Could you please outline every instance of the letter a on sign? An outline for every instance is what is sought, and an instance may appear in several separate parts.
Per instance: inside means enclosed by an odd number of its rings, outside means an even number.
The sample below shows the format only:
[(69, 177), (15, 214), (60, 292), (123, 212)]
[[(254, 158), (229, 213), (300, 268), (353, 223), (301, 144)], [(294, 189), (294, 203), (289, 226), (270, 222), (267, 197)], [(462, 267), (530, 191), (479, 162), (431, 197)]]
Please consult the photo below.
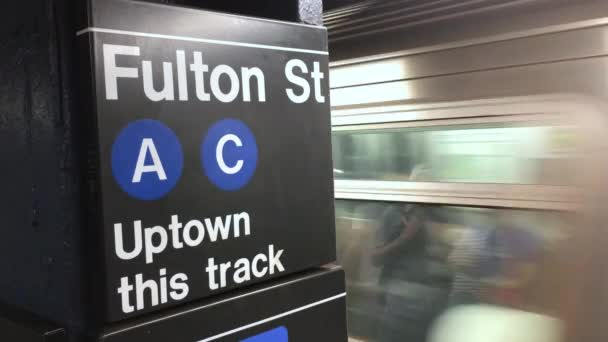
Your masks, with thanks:
[[(167, 177), (156, 148), (152, 139), (148, 138), (144, 138), (142, 141), (135, 169), (132, 180), (132, 183), (137, 183), (141, 182), (141, 178), (143, 173), (151, 172), (155, 172), (160, 180), (167, 180)], [(149, 154), (152, 160), (152, 165), (145, 165), (146, 157)]]
[(180, 178), (183, 167), (183, 152), (178, 138), (169, 127), (157, 120), (143, 119), (131, 123), (120, 131), (112, 147), (111, 163), (113, 176), (120, 187), (132, 197), (142, 200), (155, 200), (161, 198), (174, 188)]

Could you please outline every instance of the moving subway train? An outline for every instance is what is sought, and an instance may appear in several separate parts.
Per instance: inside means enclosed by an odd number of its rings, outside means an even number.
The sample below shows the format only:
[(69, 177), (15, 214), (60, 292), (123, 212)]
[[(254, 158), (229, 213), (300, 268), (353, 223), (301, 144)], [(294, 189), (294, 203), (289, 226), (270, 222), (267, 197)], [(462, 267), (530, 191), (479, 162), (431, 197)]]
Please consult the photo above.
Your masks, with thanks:
[(607, 325), (603, 322), (608, 312), (608, 249), (606, 208), (608, 140), (608, 0), (402, 0), (359, 2), (325, 12), (331, 57), (331, 89), (338, 259), (347, 273), (349, 337), (354, 341), (459, 342), (529, 342), (608, 341)]

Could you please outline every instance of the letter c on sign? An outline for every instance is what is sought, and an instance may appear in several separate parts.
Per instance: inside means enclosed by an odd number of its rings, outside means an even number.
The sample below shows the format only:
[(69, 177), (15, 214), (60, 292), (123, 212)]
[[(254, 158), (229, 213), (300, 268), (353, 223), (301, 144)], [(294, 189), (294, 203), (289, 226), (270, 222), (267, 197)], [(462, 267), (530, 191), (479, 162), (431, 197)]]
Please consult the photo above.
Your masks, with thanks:
[(242, 121), (234, 119), (223, 119), (213, 124), (209, 129), (205, 137), (201, 146), (201, 160), (203, 169), (208, 179), (216, 186), (225, 191), (235, 191), (247, 185), (253, 176), (257, 167), (258, 151), (256, 140), (251, 130)]
[(225, 144), (230, 141), (234, 143), (238, 148), (243, 146), (241, 139), (237, 136), (233, 134), (226, 134), (218, 141), (216, 149), (216, 157), (219, 168), (225, 173), (231, 175), (238, 173), (242, 169), (243, 165), (243, 160), (239, 159), (233, 167), (229, 167), (225, 162), (223, 156), (223, 152)]

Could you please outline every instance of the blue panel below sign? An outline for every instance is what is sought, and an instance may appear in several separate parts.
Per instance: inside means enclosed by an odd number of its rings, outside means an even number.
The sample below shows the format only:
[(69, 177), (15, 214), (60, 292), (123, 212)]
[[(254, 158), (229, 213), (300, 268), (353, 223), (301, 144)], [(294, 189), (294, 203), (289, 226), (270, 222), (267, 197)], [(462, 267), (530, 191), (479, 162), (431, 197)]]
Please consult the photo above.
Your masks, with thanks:
[(267, 331), (257, 335), (241, 340), (241, 342), (288, 342), (288, 329), (283, 326)]

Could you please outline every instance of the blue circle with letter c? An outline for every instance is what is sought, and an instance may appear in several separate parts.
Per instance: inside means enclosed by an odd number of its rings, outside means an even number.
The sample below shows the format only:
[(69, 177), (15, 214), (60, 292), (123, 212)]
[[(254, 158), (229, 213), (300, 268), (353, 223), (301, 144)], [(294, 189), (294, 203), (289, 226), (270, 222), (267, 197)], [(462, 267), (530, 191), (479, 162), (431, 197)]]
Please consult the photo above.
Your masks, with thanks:
[(225, 191), (233, 191), (238, 190), (248, 184), (255, 172), (257, 166), (258, 150), (255, 138), (252, 132), (242, 121), (235, 119), (223, 119), (213, 124), (209, 129), (202, 143), (201, 150), (201, 156), (202, 166), (207, 177), (211, 182), (219, 188)]
[(183, 164), (183, 154), (181, 145), (177, 137), (171, 129), (159, 121), (148, 119), (143, 119), (131, 123), (121, 130), (114, 142), (112, 147), (111, 158), (112, 173), (119, 186), (132, 197), (142, 200), (155, 200), (161, 198), (174, 188), (182, 174)]

